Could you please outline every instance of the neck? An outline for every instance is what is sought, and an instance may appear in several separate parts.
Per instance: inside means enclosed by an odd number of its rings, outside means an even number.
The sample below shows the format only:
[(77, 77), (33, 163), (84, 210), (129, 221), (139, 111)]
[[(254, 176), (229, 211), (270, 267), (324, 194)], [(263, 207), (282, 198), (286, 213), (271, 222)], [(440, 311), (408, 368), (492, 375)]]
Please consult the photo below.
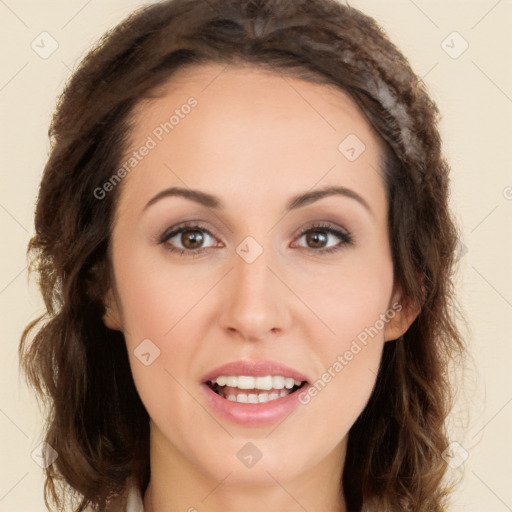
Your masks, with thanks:
[(291, 476), (281, 475), (277, 469), (270, 470), (260, 467), (257, 474), (257, 465), (248, 470), (235, 465), (217, 478), (189, 460), (160, 433), (151, 422), (150, 448), (151, 452), (151, 478), (143, 498), (145, 512), (174, 512), (178, 511), (197, 512), (260, 512), (264, 510), (286, 512), (346, 512), (341, 485), (342, 470), (346, 447), (345, 439), (330, 453), (324, 458), (304, 471), (290, 472), (286, 464), (281, 464)]

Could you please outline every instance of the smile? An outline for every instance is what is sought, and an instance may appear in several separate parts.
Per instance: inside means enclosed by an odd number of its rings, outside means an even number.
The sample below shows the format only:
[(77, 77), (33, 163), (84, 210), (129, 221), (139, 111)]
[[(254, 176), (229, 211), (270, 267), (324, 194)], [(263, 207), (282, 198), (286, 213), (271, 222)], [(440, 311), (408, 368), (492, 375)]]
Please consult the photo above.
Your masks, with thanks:
[(215, 380), (208, 381), (207, 385), (217, 394), (223, 398), (233, 402), (255, 404), (276, 400), (284, 397), (300, 389), (307, 382), (297, 380), (279, 375), (273, 376), (268, 375), (255, 377), (251, 376), (226, 376), (222, 375)]

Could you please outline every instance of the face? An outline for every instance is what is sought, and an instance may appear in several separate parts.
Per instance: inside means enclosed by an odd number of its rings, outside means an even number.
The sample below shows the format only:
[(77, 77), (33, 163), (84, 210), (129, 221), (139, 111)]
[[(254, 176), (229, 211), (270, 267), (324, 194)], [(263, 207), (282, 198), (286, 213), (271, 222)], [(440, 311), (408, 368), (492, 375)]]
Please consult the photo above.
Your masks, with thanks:
[[(213, 64), (180, 71), (159, 96), (138, 105), (126, 161), (130, 170), (122, 181), (111, 245), (115, 282), (104, 323), (124, 333), (135, 385), (151, 419), (152, 447), (165, 454), (177, 468), (190, 467), (217, 480), (231, 472), (230, 482), (273, 482), (269, 474), (280, 475), (281, 483), (322, 468), (340, 475), (348, 431), (366, 405), (375, 382), (384, 343), (401, 335), (410, 324), (393, 284), (393, 270), (387, 220), (386, 190), (380, 171), (381, 142), (347, 94), (338, 89), (251, 68), (232, 68)], [(280, 376), (308, 382), (285, 397), (258, 403), (238, 403), (218, 395), (203, 380), (220, 376)], [(238, 379), (224, 395), (255, 394), (257, 401), (269, 379)], [(331, 187), (338, 193), (310, 195)], [(227, 363), (240, 365), (214, 372)], [(243, 380), (252, 391), (240, 390)], [(278, 377), (271, 387), (281, 387)], [(252, 467), (248, 455), (258, 460)], [(169, 193), (175, 187), (185, 192)]]

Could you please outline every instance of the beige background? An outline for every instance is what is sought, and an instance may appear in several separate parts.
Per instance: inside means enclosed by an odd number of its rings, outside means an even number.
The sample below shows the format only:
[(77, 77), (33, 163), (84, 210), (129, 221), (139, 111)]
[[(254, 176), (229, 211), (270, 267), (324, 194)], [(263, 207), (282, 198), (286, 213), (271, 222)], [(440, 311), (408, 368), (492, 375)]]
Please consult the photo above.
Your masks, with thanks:
[[(443, 115), (441, 128), (447, 154), (452, 166), (452, 207), (463, 230), (463, 255), (458, 280), (459, 298), (470, 323), (470, 344), (475, 366), (468, 372), (466, 393), (458, 401), (458, 411), (471, 411), (465, 432), (454, 427), (452, 440), (457, 443), (452, 466), (467, 452), (468, 458), (456, 469), (448, 469), (453, 476), (463, 475), (463, 482), (453, 501), (453, 512), (504, 512), (512, 509), (511, 464), (512, 394), (510, 321), (512, 314), (511, 237), (512, 201), (511, 145), (512, 121), (512, 2), (508, 0), (451, 1), (404, 0), (354, 0), (349, 3), (376, 18), (411, 61), (413, 68), (422, 76)], [(96, 39), (142, 3), (131, 0), (66, 0), (41, 2), (18, 0), (0, 0), (1, 66), (0, 70), (1, 140), (0, 226), (2, 243), (0, 273), (1, 370), (0, 379), (0, 512), (45, 511), (42, 495), (43, 472), (30, 455), (39, 444), (42, 421), (33, 396), (18, 373), (17, 347), (22, 328), (43, 310), (34, 282), (27, 284), (25, 247), (33, 231), (33, 210), (40, 176), (49, 148), (47, 130), (56, 99), (73, 68)], [(45, 38), (45, 50), (51, 49), (51, 40), (40, 33), (46, 30), (58, 44), (56, 52), (44, 59), (30, 47)], [(462, 423), (458, 416), (453, 416), (453, 427)], [(455, 59), (467, 44), (467, 50)]]

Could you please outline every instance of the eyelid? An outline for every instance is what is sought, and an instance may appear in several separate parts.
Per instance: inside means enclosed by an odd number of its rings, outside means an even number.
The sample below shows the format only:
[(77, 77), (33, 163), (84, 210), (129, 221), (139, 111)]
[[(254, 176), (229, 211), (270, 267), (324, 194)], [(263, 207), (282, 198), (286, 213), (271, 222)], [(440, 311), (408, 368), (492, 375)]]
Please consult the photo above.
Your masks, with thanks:
[(351, 236), (351, 233), (343, 227), (333, 224), (329, 221), (325, 221), (319, 220), (321, 221), (314, 221), (299, 228), (294, 236), (296, 237), (300, 236), (305, 233), (315, 229), (315, 228), (327, 230), (332, 230), (332, 232), (341, 233), (348, 236)]
[(214, 234), (205, 224), (200, 221), (193, 221), (185, 221), (172, 226), (173, 227), (168, 228), (161, 234), (155, 237), (157, 243), (165, 243), (168, 239), (173, 237), (181, 231), (186, 229), (191, 230), (197, 229), (205, 232), (213, 238), (220, 238)]

